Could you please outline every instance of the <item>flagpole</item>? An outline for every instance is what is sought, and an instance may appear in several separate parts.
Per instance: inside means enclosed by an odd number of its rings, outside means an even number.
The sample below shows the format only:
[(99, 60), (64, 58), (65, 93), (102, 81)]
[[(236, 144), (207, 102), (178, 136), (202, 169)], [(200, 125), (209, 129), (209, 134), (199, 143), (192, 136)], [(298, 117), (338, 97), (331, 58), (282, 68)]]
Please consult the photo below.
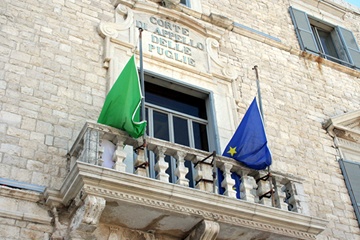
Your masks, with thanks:
[[(140, 67), (140, 73), (141, 85), (141, 89), (143, 96), (141, 104), (141, 119), (143, 122), (146, 118), (145, 111), (145, 99), (144, 94), (145, 96), (144, 78), (143, 61), (143, 57), (142, 40), (142, 33), (143, 29), (141, 28), (139, 28), (139, 43)], [(146, 135), (146, 131), (145, 134), (143, 135)]]
[[(259, 66), (255, 65), (252, 70), (255, 70), (256, 79), (257, 87), (257, 91), (259, 104), (259, 108), (263, 123), (265, 129), (264, 114), (263, 115), (262, 101), (261, 94), (260, 85), (258, 71), (258, 67)], [(273, 191), (272, 183), (272, 179), (270, 170), (270, 166), (268, 166), (268, 177), (271, 194), (272, 201), (272, 205), (274, 208), (275, 204), (275, 201)]]
[[(143, 96), (141, 104), (141, 120), (144, 121), (146, 120), (145, 103), (145, 93), (144, 78), (143, 59), (142, 37), (143, 28), (139, 28), (139, 51), (140, 69), (141, 91)], [(147, 150), (146, 145), (147, 147), (146, 138), (146, 129), (143, 136), (143, 143), (142, 147), (144, 151), (144, 152), (145, 167), (149, 165), (148, 161)], [(149, 170), (147, 167), (147, 174), (149, 177)]]
[(264, 117), (262, 105), (261, 93), (260, 89), (260, 85), (258, 73), (258, 67), (256, 64), (253, 68), (253, 70), (255, 70), (256, 77), (257, 89), (258, 97), (260, 112), (264, 123)]

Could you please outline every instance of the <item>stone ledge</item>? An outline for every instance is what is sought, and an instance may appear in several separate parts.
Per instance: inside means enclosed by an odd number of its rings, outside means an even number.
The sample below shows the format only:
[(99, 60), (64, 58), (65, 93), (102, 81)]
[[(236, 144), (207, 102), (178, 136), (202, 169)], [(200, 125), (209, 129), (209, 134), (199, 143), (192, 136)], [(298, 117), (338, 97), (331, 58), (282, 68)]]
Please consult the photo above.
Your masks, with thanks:
[(24, 213), (25, 212), (16, 211), (12, 211), (1, 209), (0, 210), (0, 215), (1, 217), (13, 219), (25, 221), (37, 223), (48, 225), (50, 225), (52, 221), (52, 218), (50, 217), (39, 216), (38, 214)]
[[(81, 162), (77, 162), (65, 181), (60, 191), (62, 195), (57, 197), (65, 205), (80, 194), (84, 198), (89, 195), (106, 198), (106, 206), (102, 220), (107, 224), (121, 225), (123, 221), (129, 221), (134, 224), (133, 228), (141, 230), (141, 225), (129, 219), (136, 218), (141, 213), (148, 218), (147, 211), (168, 217), (183, 218), (191, 218), (195, 224), (203, 219), (218, 222), (220, 226), (220, 237), (223, 230), (234, 231), (239, 235), (238, 231), (255, 231), (267, 233), (273, 237), (287, 236), (291, 239), (315, 239), (317, 234), (324, 230), (327, 223), (325, 220), (261, 205), (201, 191), (173, 184), (165, 183), (152, 179), (109, 169), (98, 167)], [(124, 208), (132, 213), (131, 215), (123, 213)], [(147, 219), (150, 226), (154, 219)], [(118, 213), (113, 217), (114, 212)]]

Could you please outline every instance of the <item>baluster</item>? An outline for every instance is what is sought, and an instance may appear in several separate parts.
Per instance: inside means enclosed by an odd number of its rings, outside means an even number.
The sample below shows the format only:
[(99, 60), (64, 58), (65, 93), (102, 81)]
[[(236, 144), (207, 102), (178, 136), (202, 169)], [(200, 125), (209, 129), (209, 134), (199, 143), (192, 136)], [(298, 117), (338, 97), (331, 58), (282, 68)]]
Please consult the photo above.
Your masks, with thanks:
[(214, 190), (214, 186), (213, 167), (210, 163), (204, 162), (200, 162), (205, 158), (202, 156), (195, 156), (196, 160), (195, 159), (197, 166), (196, 164), (195, 170), (196, 168), (195, 180), (197, 183), (195, 187), (197, 189), (204, 190), (202, 191), (213, 192)]
[(126, 158), (127, 154), (125, 150), (124, 149), (124, 139), (121, 139), (118, 135), (117, 139), (116, 146), (115, 154), (114, 152), (113, 159), (114, 163), (113, 168), (114, 169), (121, 172), (126, 172), (126, 165), (124, 162)]
[(234, 198), (236, 198), (236, 191), (233, 190), (233, 185), (234, 187), (235, 183), (234, 179), (231, 178), (231, 169), (233, 165), (229, 163), (225, 163), (221, 166), (221, 170), (223, 171), (223, 176), (224, 180), (222, 181), (221, 186), (226, 189), (225, 190), (224, 195)]
[(98, 155), (99, 135), (98, 131), (93, 129), (88, 129), (85, 134), (84, 139), (84, 156), (83, 161), (88, 163), (96, 165), (97, 163)]
[(285, 210), (288, 210), (288, 206), (286, 202), (286, 195), (284, 191), (283, 190), (284, 185), (283, 182), (284, 179), (280, 177), (275, 176), (273, 178), (275, 182), (275, 191), (274, 195), (275, 201), (275, 207)]
[(97, 164), (98, 166), (102, 166), (104, 161), (103, 159), (105, 150), (104, 146), (102, 144), (102, 140), (99, 141), (98, 151), (98, 155)]
[(272, 196), (271, 191), (273, 188), (272, 182), (271, 184), (268, 179), (262, 179), (260, 178), (257, 182), (258, 185), (257, 194), (259, 197), (259, 203), (268, 206), (272, 206)]
[(245, 170), (245, 169), (241, 171), (241, 176), (240, 195), (241, 199), (242, 199), (251, 203), (258, 202), (258, 198), (256, 194), (256, 190), (257, 186), (256, 181), (254, 178), (254, 177), (248, 175), (250, 171), (251, 170)]
[(291, 211), (305, 214), (309, 215), (309, 212), (306, 201), (305, 202), (306, 197), (303, 188), (302, 184), (293, 182), (288, 182), (287, 184), (283, 186), (283, 190), (285, 191), (286, 195), (286, 200), (285, 200), (288, 205), (288, 210)]
[(135, 170), (135, 174), (146, 177), (148, 176), (147, 171), (147, 159), (145, 159), (145, 149), (141, 148), (138, 148), (137, 150), (137, 154), (136, 159), (134, 162)]
[(186, 152), (178, 151), (177, 151), (174, 157), (176, 158), (177, 163), (177, 167), (175, 171), (175, 175), (179, 178), (178, 179), (176, 182), (177, 184), (185, 186), (189, 186), (189, 180), (185, 177), (188, 172), (188, 170), (185, 166), (185, 160)]
[(163, 147), (157, 146), (154, 151), (156, 155), (156, 160), (157, 160), (154, 168), (158, 173), (156, 177), (156, 179), (157, 179), (163, 182), (169, 182), (169, 176), (166, 172), (169, 166), (167, 162), (165, 160), (166, 154), (165, 156), (166, 148), (167, 147)]

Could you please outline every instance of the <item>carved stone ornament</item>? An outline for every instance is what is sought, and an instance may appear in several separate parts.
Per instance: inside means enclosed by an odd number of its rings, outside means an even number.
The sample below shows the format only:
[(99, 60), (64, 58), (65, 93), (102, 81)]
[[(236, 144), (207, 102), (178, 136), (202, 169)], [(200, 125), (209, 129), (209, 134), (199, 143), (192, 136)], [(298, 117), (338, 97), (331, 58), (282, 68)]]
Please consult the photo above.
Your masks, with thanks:
[(205, 220), (201, 222), (196, 226), (196, 227), (185, 240), (214, 240), (216, 239), (219, 232), (220, 228), (219, 224), (216, 222)]
[(207, 211), (171, 203), (150, 199), (120, 192), (112, 191), (108, 190), (104, 191), (105, 190), (92, 186), (87, 186), (84, 188), (86, 192), (100, 194), (123, 201), (146, 206), (150, 206), (156, 208), (166, 210), (173, 212), (177, 212), (182, 214), (186, 213), (200, 215), (207, 219), (217, 219), (218, 222), (229, 223), (235, 225), (252, 229), (262, 230), (267, 232), (269, 231), (282, 235), (303, 239), (316, 239), (315, 233), (308, 232), (304, 232), (287, 228), (275, 226), (270, 223), (261, 223), (254, 221), (237, 217), (224, 215)]
[(75, 230), (79, 230), (85, 232), (93, 232), (96, 228), (99, 221), (99, 219), (105, 207), (106, 201), (104, 198), (88, 195), (84, 200), (84, 202), (82, 206), (78, 208), (74, 216), (73, 217), (69, 228), (70, 232), (74, 231)]
[(115, 23), (105, 22), (101, 22), (98, 29), (99, 33), (102, 37), (106, 37), (106, 36), (115, 38), (118, 36), (118, 32), (126, 30), (130, 28), (134, 21), (134, 14), (132, 10), (127, 7), (123, 5), (119, 4), (116, 8), (115, 13)]
[(238, 75), (236, 71), (235, 72), (234, 67), (231, 66), (220, 61), (220, 60), (218, 57), (218, 49), (220, 45), (219, 42), (215, 39), (211, 38), (207, 38), (206, 41), (207, 49), (210, 59), (219, 67), (220, 67), (223, 74), (224, 75), (228, 78), (232, 79), (236, 79)]

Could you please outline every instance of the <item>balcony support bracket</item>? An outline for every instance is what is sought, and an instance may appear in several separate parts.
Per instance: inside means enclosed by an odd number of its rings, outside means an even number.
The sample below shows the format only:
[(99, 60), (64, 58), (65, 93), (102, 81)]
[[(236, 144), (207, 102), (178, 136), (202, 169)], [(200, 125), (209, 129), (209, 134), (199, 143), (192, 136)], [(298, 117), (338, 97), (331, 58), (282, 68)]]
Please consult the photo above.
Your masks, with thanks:
[(72, 218), (71, 223), (68, 230), (69, 239), (75, 239), (79, 238), (86, 239), (91, 239), (93, 233), (97, 227), (99, 222), (100, 217), (104, 209), (106, 204), (106, 200), (104, 198), (91, 195), (88, 195), (83, 201), (83, 203), (76, 211)]
[(218, 223), (216, 222), (205, 220), (202, 221), (196, 225), (192, 232), (184, 239), (187, 240), (215, 240), (217, 237), (219, 233), (220, 227)]

